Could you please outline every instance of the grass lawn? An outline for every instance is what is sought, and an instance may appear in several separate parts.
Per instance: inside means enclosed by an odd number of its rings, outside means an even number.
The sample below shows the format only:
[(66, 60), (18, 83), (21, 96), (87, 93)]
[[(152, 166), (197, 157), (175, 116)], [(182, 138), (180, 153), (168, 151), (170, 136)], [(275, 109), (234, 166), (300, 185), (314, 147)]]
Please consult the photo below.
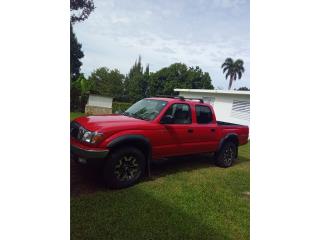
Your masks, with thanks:
[(84, 113), (80, 112), (70, 112), (70, 120), (72, 120), (80, 116), (86, 115)]
[[(250, 177), (249, 170), (250, 163), (249, 158), (250, 144), (240, 147), (239, 160), (230, 168), (225, 169), (219, 168), (212, 164), (209, 156), (188, 157), (174, 160), (170, 162), (157, 164), (152, 167), (152, 179), (147, 179), (132, 187), (120, 190), (108, 190), (101, 187), (93, 192), (71, 197), (71, 239), (120, 239), (124, 240), (131, 239), (235, 239), (249, 239), (249, 199)], [(76, 114), (71, 114), (72, 119)]]

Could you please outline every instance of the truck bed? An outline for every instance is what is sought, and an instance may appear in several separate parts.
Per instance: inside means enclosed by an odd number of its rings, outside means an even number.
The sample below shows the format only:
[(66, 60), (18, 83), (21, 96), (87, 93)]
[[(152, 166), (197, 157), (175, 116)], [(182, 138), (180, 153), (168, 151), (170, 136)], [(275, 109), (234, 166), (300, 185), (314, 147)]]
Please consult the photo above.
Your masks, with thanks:
[(221, 137), (223, 137), (229, 134), (236, 134), (238, 137), (239, 141), (239, 145), (242, 145), (247, 143), (248, 141), (249, 130), (248, 126), (237, 124), (226, 122), (221, 121), (217, 121), (218, 128), (220, 128)]
[(227, 126), (246, 126), (244, 125), (236, 124), (228, 122), (218, 121), (217, 122), (218, 125)]

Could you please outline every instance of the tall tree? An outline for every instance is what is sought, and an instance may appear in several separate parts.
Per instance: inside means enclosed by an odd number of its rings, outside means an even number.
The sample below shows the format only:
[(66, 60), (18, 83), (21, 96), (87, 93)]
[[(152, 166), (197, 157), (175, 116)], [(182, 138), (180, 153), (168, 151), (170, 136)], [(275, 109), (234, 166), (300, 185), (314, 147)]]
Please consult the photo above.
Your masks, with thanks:
[(94, 0), (70, 0), (71, 23), (73, 23), (83, 21), (88, 18), (88, 17), (90, 14), (95, 8), (93, 1)]
[(229, 76), (229, 86), (228, 88), (230, 91), (233, 81), (236, 81), (237, 77), (239, 79), (241, 79), (242, 75), (245, 70), (243, 66), (243, 60), (239, 59), (238, 58), (235, 62), (232, 58), (227, 58), (221, 67), (223, 69), (223, 73), (227, 72), (226, 73), (226, 78), (227, 80)]
[(141, 61), (141, 57), (140, 55), (137, 61), (136, 61), (130, 70), (125, 80), (125, 91), (130, 101), (136, 101), (142, 98), (143, 98), (147, 97), (148, 93), (149, 68), (148, 64), (144, 73), (143, 68)]
[(82, 110), (84, 101), (87, 95), (83, 95), (82, 91), (79, 91), (79, 82), (85, 83), (81, 80), (77, 80), (84, 77), (80, 75), (80, 71), (82, 63), (80, 59), (84, 57), (84, 55), (81, 49), (81, 44), (79, 43), (73, 30), (73, 25), (75, 22), (79, 22), (83, 21), (88, 18), (88, 17), (95, 7), (94, 6), (93, 0), (70, 0), (70, 14), (71, 12), (70, 19), (70, 80), (71, 84), (70, 89), (70, 106), (71, 110)]
[(82, 46), (81, 45), (78, 41), (73, 31), (73, 28), (71, 24), (70, 25), (70, 73), (71, 79), (72, 81), (78, 78), (79, 74), (80, 74), (80, 70), (82, 63), (80, 60), (84, 55), (81, 49)]
[(117, 69), (111, 70), (105, 67), (104, 67), (96, 69), (88, 78), (92, 83), (91, 92), (99, 95), (113, 97), (117, 99), (121, 97), (123, 94), (123, 87), (124, 75), (120, 73), (121, 72)]

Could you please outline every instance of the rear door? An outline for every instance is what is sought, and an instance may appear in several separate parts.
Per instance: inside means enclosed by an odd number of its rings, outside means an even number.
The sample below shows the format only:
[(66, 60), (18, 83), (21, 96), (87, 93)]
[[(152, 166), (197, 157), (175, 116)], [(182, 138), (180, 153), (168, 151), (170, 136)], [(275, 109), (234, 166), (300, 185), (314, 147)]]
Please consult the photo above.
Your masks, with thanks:
[(195, 105), (196, 118), (196, 122), (194, 125), (194, 132), (198, 139), (197, 143), (199, 152), (211, 152), (217, 149), (218, 143), (218, 127), (214, 118), (213, 117), (213, 113), (210, 107), (203, 105)]

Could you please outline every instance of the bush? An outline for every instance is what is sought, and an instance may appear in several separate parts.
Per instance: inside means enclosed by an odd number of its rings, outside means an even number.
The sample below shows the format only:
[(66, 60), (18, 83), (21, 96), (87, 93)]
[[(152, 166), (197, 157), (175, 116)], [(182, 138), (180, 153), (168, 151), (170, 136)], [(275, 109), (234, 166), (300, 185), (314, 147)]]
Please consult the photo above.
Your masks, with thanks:
[(115, 113), (117, 111), (123, 112), (129, 108), (132, 104), (133, 103), (123, 102), (113, 102), (112, 107), (112, 112)]

